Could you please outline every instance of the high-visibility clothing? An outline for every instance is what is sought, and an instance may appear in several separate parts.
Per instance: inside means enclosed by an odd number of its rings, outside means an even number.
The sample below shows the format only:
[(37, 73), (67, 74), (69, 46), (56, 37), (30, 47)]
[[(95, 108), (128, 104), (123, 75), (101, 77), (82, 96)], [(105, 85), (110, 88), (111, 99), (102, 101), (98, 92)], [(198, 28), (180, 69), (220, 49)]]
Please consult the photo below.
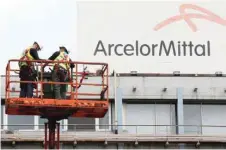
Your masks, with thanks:
[[(28, 47), (28, 48), (24, 50), (20, 59), (21, 60), (34, 60), (33, 56), (30, 54), (30, 51), (32, 47)], [(33, 66), (33, 63), (32, 62), (20, 61), (19, 62), (19, 67), (21, 68), (23, 66), (28, 66), (26, 65), (30, 66)]]
[(59, 66), (66, 70), (68, 70), (70, 67), (68, 62), (69, 62), (69, 59), (68, 54), (67, 56), (65, 52), (60, 52), (60, 53), (57, 58), (56, 57), (54, 61), (68, 61), (67, 63), (55, 63), (53, 64), (58, 65), (59, 64)]

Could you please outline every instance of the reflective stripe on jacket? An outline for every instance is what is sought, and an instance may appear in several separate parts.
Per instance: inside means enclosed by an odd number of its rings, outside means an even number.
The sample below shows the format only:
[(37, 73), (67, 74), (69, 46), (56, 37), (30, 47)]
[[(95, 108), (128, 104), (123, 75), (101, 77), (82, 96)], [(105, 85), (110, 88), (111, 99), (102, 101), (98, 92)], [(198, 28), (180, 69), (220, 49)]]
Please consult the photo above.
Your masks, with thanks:
[[(32, 47), (28, 47), (27, 50), (26, 48), (22, 54), (22, 58), (21, 56), (20, 60), (34, 60), (34, 59), (30, 53), (30, 51)], [(30, 62), (22, 61), (24, 62), (20, 61), (19, 64), (20, 69), (22, 66), (27, 66), (25, 65), (32, 66), (34, 65), (32, 64), (34, 63)]]
[[(65, 56), (65, 52), (60, 52), (60, 53), (57, 58), (56, 57), (54, 61), (69, 61), (69, 58), (66, 54)], [(55, 65), (59, 64), (59, 66), (66, 70), (70, 69), (69, 68), (69, 63), (54, 63)]]

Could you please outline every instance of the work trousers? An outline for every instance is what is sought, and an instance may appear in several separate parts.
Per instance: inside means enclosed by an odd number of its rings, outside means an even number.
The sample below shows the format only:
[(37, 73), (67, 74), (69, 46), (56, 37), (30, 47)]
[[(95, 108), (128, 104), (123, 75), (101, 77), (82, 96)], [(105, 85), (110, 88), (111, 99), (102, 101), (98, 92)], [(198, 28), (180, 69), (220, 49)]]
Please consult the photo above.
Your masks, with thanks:
[[(66, 99), (67, 85), (65, 84), (53, 84), (53, 90), (55, 99)], [(67, 77), (67, 71), (62, 69), (54, 69), (52, 73), (52, 81), (55, 82), (66, 82), (68, 78)]]
[[(20, 83), (20, 97), (25, 97), (29, 98), (33, 97), (33, 91), (34, 87), (32, 83)], [(19, 73), (20, 81), (34, 81), (31, 70), (29, 66), (22, 66), (20, 69), (20, 75)]]

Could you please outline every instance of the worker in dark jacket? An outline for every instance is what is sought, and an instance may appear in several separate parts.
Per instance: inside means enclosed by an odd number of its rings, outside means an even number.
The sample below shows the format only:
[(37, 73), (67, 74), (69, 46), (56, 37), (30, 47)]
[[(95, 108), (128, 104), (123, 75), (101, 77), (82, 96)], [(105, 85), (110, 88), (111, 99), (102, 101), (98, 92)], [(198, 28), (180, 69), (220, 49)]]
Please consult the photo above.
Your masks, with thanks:
[[(52, 81), (55, 82), (67, 82), (69, 78), (68, 79), (70, 68), (74, 68), (74, 64), (70, 63), (71, 60), (68, 55), (69, 53), (69, 51), (63, 46), (58, 48), (61, 50), (55, 52), (50, 58), (49, 56), (49, 60), (58, 61), (67, 61), (67, 63), (54, 63), (54, 66), (52, 72)], [(54, 84), (53, 86), (54, 98), (57, 99), (66, 99), (66, 90), (67, 85), (65, 84)], [(43, 68), (44, 69), (45, 67), (48, 63), (46, 63)]]
[[(39, 58), (38, 51), (42, 49), (37, 42), (34, 42), (32, 46), (25, 49), (20, 60), (24, 60), (23, 61), (19, 61), (20, 74), (19, 72), (20, 81), (35, 81), (37, 73), (36, 72), (34, 66), (34, 64), (35, 63), (26, 61), (27, 60), (42, 60)], [(30, 98), (33, 97), (33, 90), (35, 86), (31, 83), (20, 83), (20, 87), (21, 89), (20, 93), (20, 97), (26, 97)]]

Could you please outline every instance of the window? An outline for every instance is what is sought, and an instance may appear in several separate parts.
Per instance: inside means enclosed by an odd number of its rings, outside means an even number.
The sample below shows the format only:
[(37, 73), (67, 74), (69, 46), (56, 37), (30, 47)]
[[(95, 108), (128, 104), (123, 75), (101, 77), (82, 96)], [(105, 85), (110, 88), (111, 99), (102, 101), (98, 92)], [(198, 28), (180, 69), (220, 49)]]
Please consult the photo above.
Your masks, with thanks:
[[(109, 102), (109, 107), (108, 111), (103, 118), (79, 118), (69, 117), (68, 122), (68, 130), (71, 131), (99, 131), (111, 130), (111, 127), (107, 125), (111, 124), (111, 105)], [(74, 125), (70, 125), (72, 124), (76, 124), (76, 126)], [(103, 126), (106, 125), (108, 126)]]
[[(156, 104), (155, 107), (155, 124), (158, 125), (175, 125), (176, 123), (175, 109), (175, 105), (173, 104)], [(156, 126), (155, 132), (158, 134), (171, 134), (176, 133), (176, 129), (175, 126)]]
[[(156, 134), (160, 135), (165, 134), (169, 134), (173, 132), (175, 132), (175, 128), (171, 128), (170, 126), (157, 126), (160, 125), (174, 125), (175, 123), (175, 105), (165, 104), (126, 104), (125, 111), (125, 121), (126, 130), (128, 133), (151, 134)], [(132, 125), (130, 126), (126, 126), (127, 125)]]
[[(81, 118), (69, 117), (68, 120), (68, 130), (71, 131), (95, 131), (95, 118)], [(72, 124), (74, 125), (71, 125)]]
[(196, 133), (194, 134), (198, 133), (201, 133), (201, 127), (198, 127), (198, 125), (201, 125), (201, 105), (184, 105), (184, 124), (187, 125), (197, 125), (197, 127), (195, 126), (185, 126), (184, 128), (184, 132), (189, 134)]
[(8, 129), (11, 130), (34, 130), (34, 116), (30, 116), (18, 115), (8, 115), (8, 126), (9, 124)]
[[(39, 125), (37, 129), (38, 130), (44, 130), (45, 128), (45, 123), (48, 123), (48, 119), (44, 118), (40, 118), (38, 115), (37, 118), (38, 116), (37, 120), (38, 118), (38, 123), (37, 124)], [(64, 126), (65, 124), (65, 120), (62, 120), (57, 122), (61, 123), (60, 124), (60, 130), (66, 130), (66, 126)]]
[[(202, 130), (202, 134), (207, 135), (225, 135), (226, 133), (226, 126), (225, 128), (226, 120), (224, 118), (224, 114), (226, 114), (226, 105), (202, 105), (202, 110), (201, 108), (202, 116), (202, 125), (207, 125), (207, 126), (211, 125), (213, 127), (203, 127)], [(222, 126), (220, 127), (215, 127), (217, 126)]]

